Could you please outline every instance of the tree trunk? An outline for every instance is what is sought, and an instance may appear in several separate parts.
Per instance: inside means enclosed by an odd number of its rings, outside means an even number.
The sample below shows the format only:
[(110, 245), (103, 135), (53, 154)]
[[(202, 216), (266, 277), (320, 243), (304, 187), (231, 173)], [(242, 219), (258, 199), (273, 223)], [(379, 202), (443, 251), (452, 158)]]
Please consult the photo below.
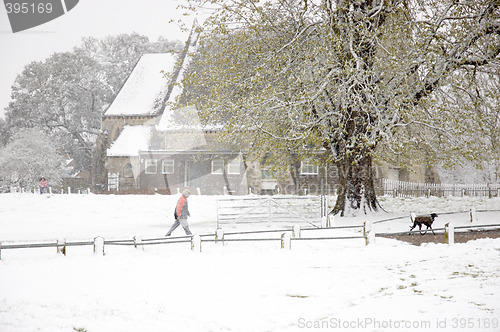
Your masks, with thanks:
[(376, 196), (374, 185), (374, 181), (372, 169), (372, 159), (370, 155), (366, 155), (358, 158), (352, 157), (347, 157), (337, 163), (340, 186), (336, 203), (332, 213), (336, 214), (340, 213), (340, 216), (355, 214), (359, 211), (366, 213), (369, 211), (378, 211), (379, 205)]

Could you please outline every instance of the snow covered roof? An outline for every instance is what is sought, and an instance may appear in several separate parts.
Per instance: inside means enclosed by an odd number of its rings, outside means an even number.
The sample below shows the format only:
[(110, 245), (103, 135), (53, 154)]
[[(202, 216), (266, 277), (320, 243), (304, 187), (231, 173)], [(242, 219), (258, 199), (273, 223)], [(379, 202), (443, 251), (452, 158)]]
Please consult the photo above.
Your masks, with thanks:
[(105, 116), (123, 116), (146, 115), (155, 115), (161, 113), (163, 107), (166, 99), (170, 82), (170, 77), (164, 73), (174, 73), (177, 60), (175, 55), (170, 53), (163, 53), (161, 54), (144, 54), (140, 59), (113, 102), (105, 113)]
[(154, 126), (148, 125), (125, 126), (122, 131), (118, 137), (107, 151), (107, 156), (138, 156), (140, 150), (148, 150), (153, 127)]
[(177, 108), (167, 108), (159, 119), (159, 120), (156, 126), (157, 131), (194, 130), (195, 131), (204, 129), (199, 118), (198, 113), (196, 107), (192, 106)]

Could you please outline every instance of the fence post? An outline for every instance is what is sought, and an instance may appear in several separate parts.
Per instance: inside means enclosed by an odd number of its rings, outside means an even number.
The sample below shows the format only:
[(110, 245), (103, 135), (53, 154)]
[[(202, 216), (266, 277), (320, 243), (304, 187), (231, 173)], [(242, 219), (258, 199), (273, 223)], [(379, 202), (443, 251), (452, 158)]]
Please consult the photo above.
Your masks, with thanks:
[(68, 189), (68, 194), (71, 194), (71, 188), (70, 187), (66, 188)]
[(329, 227), (334, 227), (335, 221), (335, 216), (333, 215), (328, 215), (328, 221)]
[(269, 221), (273, 221), (272, 204), (272, 202), (270, 198), (268, 201), (268, 215)]
[(291, 234), (288, 232), (284, 232), (286, 233), (282, 233), (281, 238), (281, 249), (284, 249), (291, 250)]
[(365, 244), (367, 245), (376, 243), (375, 242), (375, 233), (372, 228), (373, 222), (371, 221), (365, 221), (364, 224), (363, 231), (363, 235), (365, 238)]
[(105, 255), (104, 246), (104, 238), (102, 237), (98, 237), (94, 238), (94, 246), (93, 248), (94, 254), (103, 256)]
[(1, 241), (0, 243), (0, 261), (1, 259)]
[(215, 235), (215, 242), (216, 244), (220, 242), (223, 246), (224, 244), (224, 233), (223, 229), (217, 229)]
[(322, 195), (320, 196), (320, 200), (321, 210), (320, 208), (321, 214), (321, 224), (322, 228), (326, 228), (330, 227), (330, 225), (328, 217), (328, 198), (326, 195)]
[(64, 255), (65, 257), (66, 253), (66, 241), (63, 239), (58, 239), (57, 242), (57, 253), (60, 253)]
[(143, 247), (142, 237), (139, 235), (133, 237), (134, 244), (134, 248), (138, 248), (140, 246), (143, 251), (144, 251), (144, 245)]
[(295, 238), (301, 238), (301, 229), (300, 225), (294, 225), (292, 231), (292, 237)]
[(201, 246), (201, 237), (198, 235), (196, 234), (192, 236), (191, 241), (191, 250), (195, 252), (200, 252), (202, 251)]
[(476, 209), (475, 207), (471, 207), (470, 210), (470, 219), (471, 223), (473, 222), (477, 222), (477, 218)]
[(375, 244), (375, 232), (372, 228), (368, 233), (366, 239), (366, 245)]
[(327, 228), (329, 227), (328, 223), (328, 219), (327, 216), (322, 216), (321, 219), (321, 227), (323, 228)]
[(450, 223), (445, 224), (445, 243), (452, 245), (454, 244), (454, 227), (452, 222), (448, 222)]

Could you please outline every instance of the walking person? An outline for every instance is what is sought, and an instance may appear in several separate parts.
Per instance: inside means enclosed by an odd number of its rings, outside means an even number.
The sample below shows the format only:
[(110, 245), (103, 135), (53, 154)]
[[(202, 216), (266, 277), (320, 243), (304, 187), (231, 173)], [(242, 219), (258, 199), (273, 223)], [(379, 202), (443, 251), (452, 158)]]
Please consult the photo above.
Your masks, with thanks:
[(43, 194), (44, 192), (48, 193), (48, 182), (43, 176), (40, 180), (39, 187), (40, 185), (40, 194)]
[(182, 195), (177, 202), (174, 212), (175, 222), (165, 236), (170, 236), (173, 231), (181, 224), (186, 234), (187, 235), (192, 235), (187, 222), (187, 218), (190, 216), (187, 199), (191, 192), (187, 189), (185, 189), (182, 194)]

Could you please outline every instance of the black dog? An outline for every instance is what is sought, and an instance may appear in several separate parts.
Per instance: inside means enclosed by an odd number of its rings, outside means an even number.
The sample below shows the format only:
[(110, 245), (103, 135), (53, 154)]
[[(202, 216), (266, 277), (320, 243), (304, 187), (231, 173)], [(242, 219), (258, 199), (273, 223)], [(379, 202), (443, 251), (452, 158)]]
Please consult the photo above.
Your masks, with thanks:
[[(427, 234), (426, 233), (429, 228), (430, 228), (433, 234), (436, 235), (433, 230), (432, 228), (432, 224), (438, 215), (436, 213), (432, 213), (429, 215), (422, 215), (416, 216), (413, 221), (412, 219), (413, 225), (414, 226), (410, 226), (410, 231), (412, 231), (418, 224), (421, 235)], [(427, 228), (423, 234), (422, 234), (421, 230), (422, 226), (423, 225), (427, 226)]]

